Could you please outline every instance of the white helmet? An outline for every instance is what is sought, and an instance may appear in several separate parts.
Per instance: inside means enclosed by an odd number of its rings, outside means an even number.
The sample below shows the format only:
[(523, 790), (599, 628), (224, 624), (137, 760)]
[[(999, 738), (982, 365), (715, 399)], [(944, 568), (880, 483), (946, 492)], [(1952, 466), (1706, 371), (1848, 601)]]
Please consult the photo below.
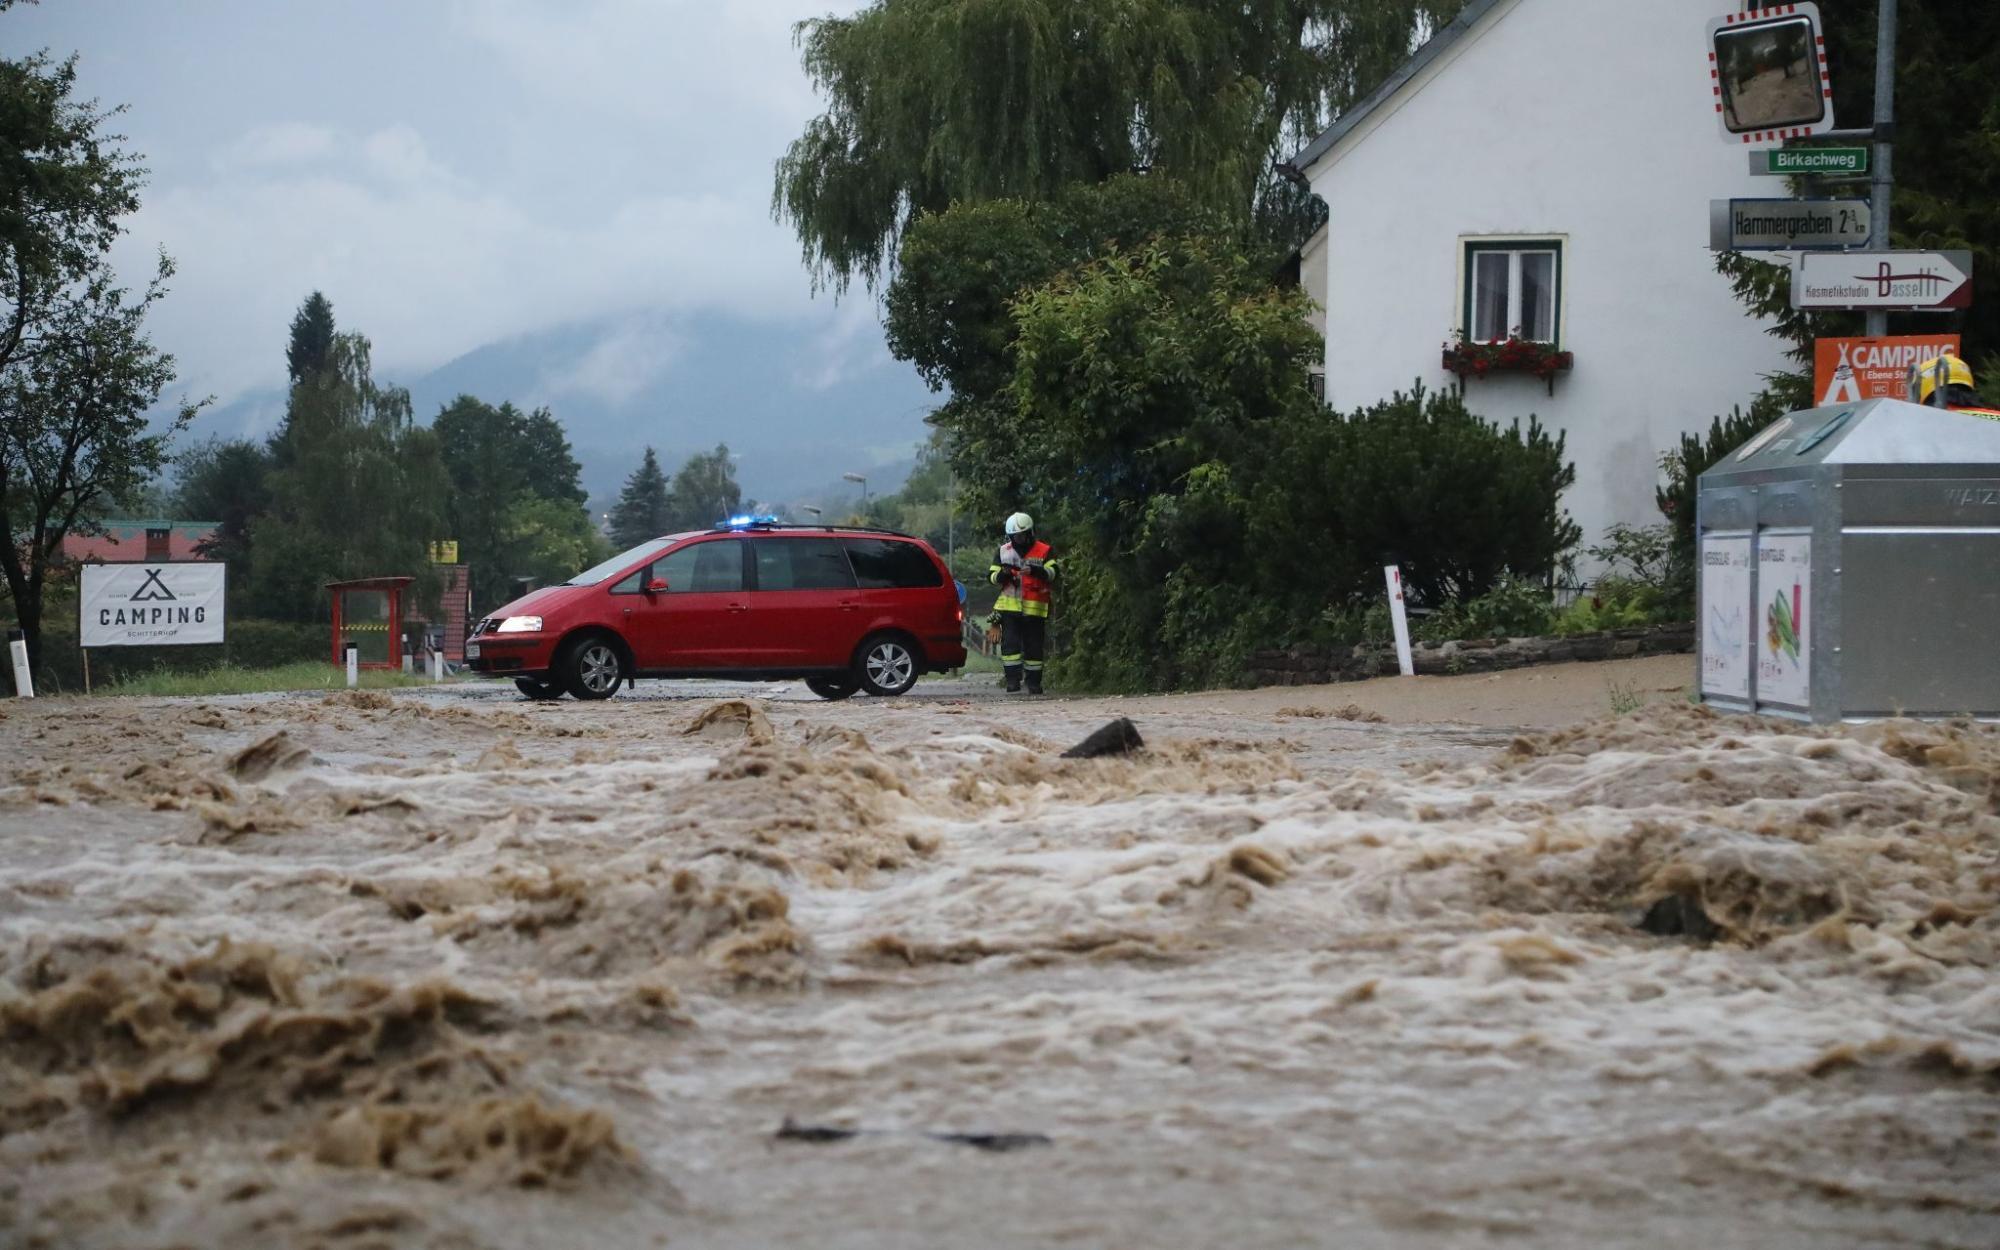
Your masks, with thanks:
[(1007, 520), (1005, 526), (1005, 534), (1009, 536), (1033, 530), (1033, 521), (1031, 516), (1024, 512), (1018, 512), (1011, 515)]

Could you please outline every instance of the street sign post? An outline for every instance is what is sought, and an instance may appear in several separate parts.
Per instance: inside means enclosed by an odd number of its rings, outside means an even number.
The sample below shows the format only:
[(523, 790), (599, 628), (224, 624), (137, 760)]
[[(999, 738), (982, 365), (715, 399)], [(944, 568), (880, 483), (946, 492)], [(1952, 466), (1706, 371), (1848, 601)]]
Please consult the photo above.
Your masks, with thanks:
[(1805, 147), (1801, 148), (1767, 148), (1747, 152), (1750, 174), (1754, 176), (1798, 176), (1803, 175), (1830, 176), (1866, 174), (1870, 169), (1869, 153), (1866, 147)]
[(1840, 249), (1867, 245), (1870, 233), (1870, 210), (1866, 200), (1738, 199), (1711, 201), (1711, 248), (1718, 251)]
[(1856, 309), (1876, 311), (1926, 311), (1970, 307), (1972, 262), (1970, 251), (1899, 251), (1799, 252), (1792, 270), (1791, 305), (1799, 309)]

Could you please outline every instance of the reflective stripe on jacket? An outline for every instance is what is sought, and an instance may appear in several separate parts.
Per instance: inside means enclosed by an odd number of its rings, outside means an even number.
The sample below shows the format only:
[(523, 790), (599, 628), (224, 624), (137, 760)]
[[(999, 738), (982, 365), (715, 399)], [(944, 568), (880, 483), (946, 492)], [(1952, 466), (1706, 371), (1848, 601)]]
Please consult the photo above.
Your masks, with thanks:
[[(1024, 557), (1008, 543), (1001, 544), (996, 562), (990, 566), (989, 580), (1001, 589), (994, 608), (995, 612), (1018, 612), (1028, 616), (1045, 617), (1049, 616), (1052, 585), (1057, 575), (1057, 567), (1048, 543), (1038, 540)], [(1029, 560), (1040, 560), (1044, 566), (1040, 573), (1026, 566)]]

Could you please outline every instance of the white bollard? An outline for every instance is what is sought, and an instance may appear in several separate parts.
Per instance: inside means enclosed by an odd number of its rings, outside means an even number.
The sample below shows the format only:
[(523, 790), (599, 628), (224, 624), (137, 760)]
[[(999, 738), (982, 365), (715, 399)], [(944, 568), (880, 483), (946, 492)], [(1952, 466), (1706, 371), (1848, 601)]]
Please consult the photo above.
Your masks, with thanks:
[(346, 686), (351, 689), (358, 687), (359, 676), (358, 647), (351, 643), (345, 649), (345, 666)]
[(1399, 566), (1391, 565), (1385, 568), (1394, 636), (1401, 675), (1408, 678), (1414, 675), (1414, 670), (1404, 597)]
[(441, 650), (433, 650), (430, 654), (430, 665), (431, 679), (434, 683), (442, 681), (444, 657)]
[(11, 654), (16, 692), (18, 697), (31, 698), (35, 697), (24, 630), (9, 630), (9, 647)]
[(402, 655), (402, 672), (406, 677), (413, 673), (413, 653), (406, 643)]

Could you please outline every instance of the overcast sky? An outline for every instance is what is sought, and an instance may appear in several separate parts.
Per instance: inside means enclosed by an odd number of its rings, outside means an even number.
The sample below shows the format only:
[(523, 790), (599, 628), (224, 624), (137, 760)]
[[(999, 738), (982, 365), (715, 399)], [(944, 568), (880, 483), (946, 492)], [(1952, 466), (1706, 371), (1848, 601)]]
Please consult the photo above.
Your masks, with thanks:
[(578, 363), (578, 385), (618, 390), (646, 367), (645, 325), (708, 308), (799, 325), (833, 373), (876, 365), (884, 355), (871, 299), (812, 297), (795, 241), (768, 213), (773, 161), (818, 107), (799, 67), (790, 28), (800, 18), (858, 8), (851, 0), (356, 0), (313, 4), (256, 0), (49, 0), (0, 15), (0, 44), (10, 56), (38, 48), (78, 53), (84, 94), (131, 107), (118, 124), (153, 172), (119, 265), (136, 280), (151, 249), (164, 245), (181, 266), (172, 294), (151, 323), (158, 343), (180, 356), (182, 388), (227, 400), (251, 387), (281, 385), (286, 324), (305, 293), (318, 287), (334, 301), (339, 322), (374, 339), (378, 376), (406, 377), (488, 343), (577, 321), (629, 318), (624, 341)]

